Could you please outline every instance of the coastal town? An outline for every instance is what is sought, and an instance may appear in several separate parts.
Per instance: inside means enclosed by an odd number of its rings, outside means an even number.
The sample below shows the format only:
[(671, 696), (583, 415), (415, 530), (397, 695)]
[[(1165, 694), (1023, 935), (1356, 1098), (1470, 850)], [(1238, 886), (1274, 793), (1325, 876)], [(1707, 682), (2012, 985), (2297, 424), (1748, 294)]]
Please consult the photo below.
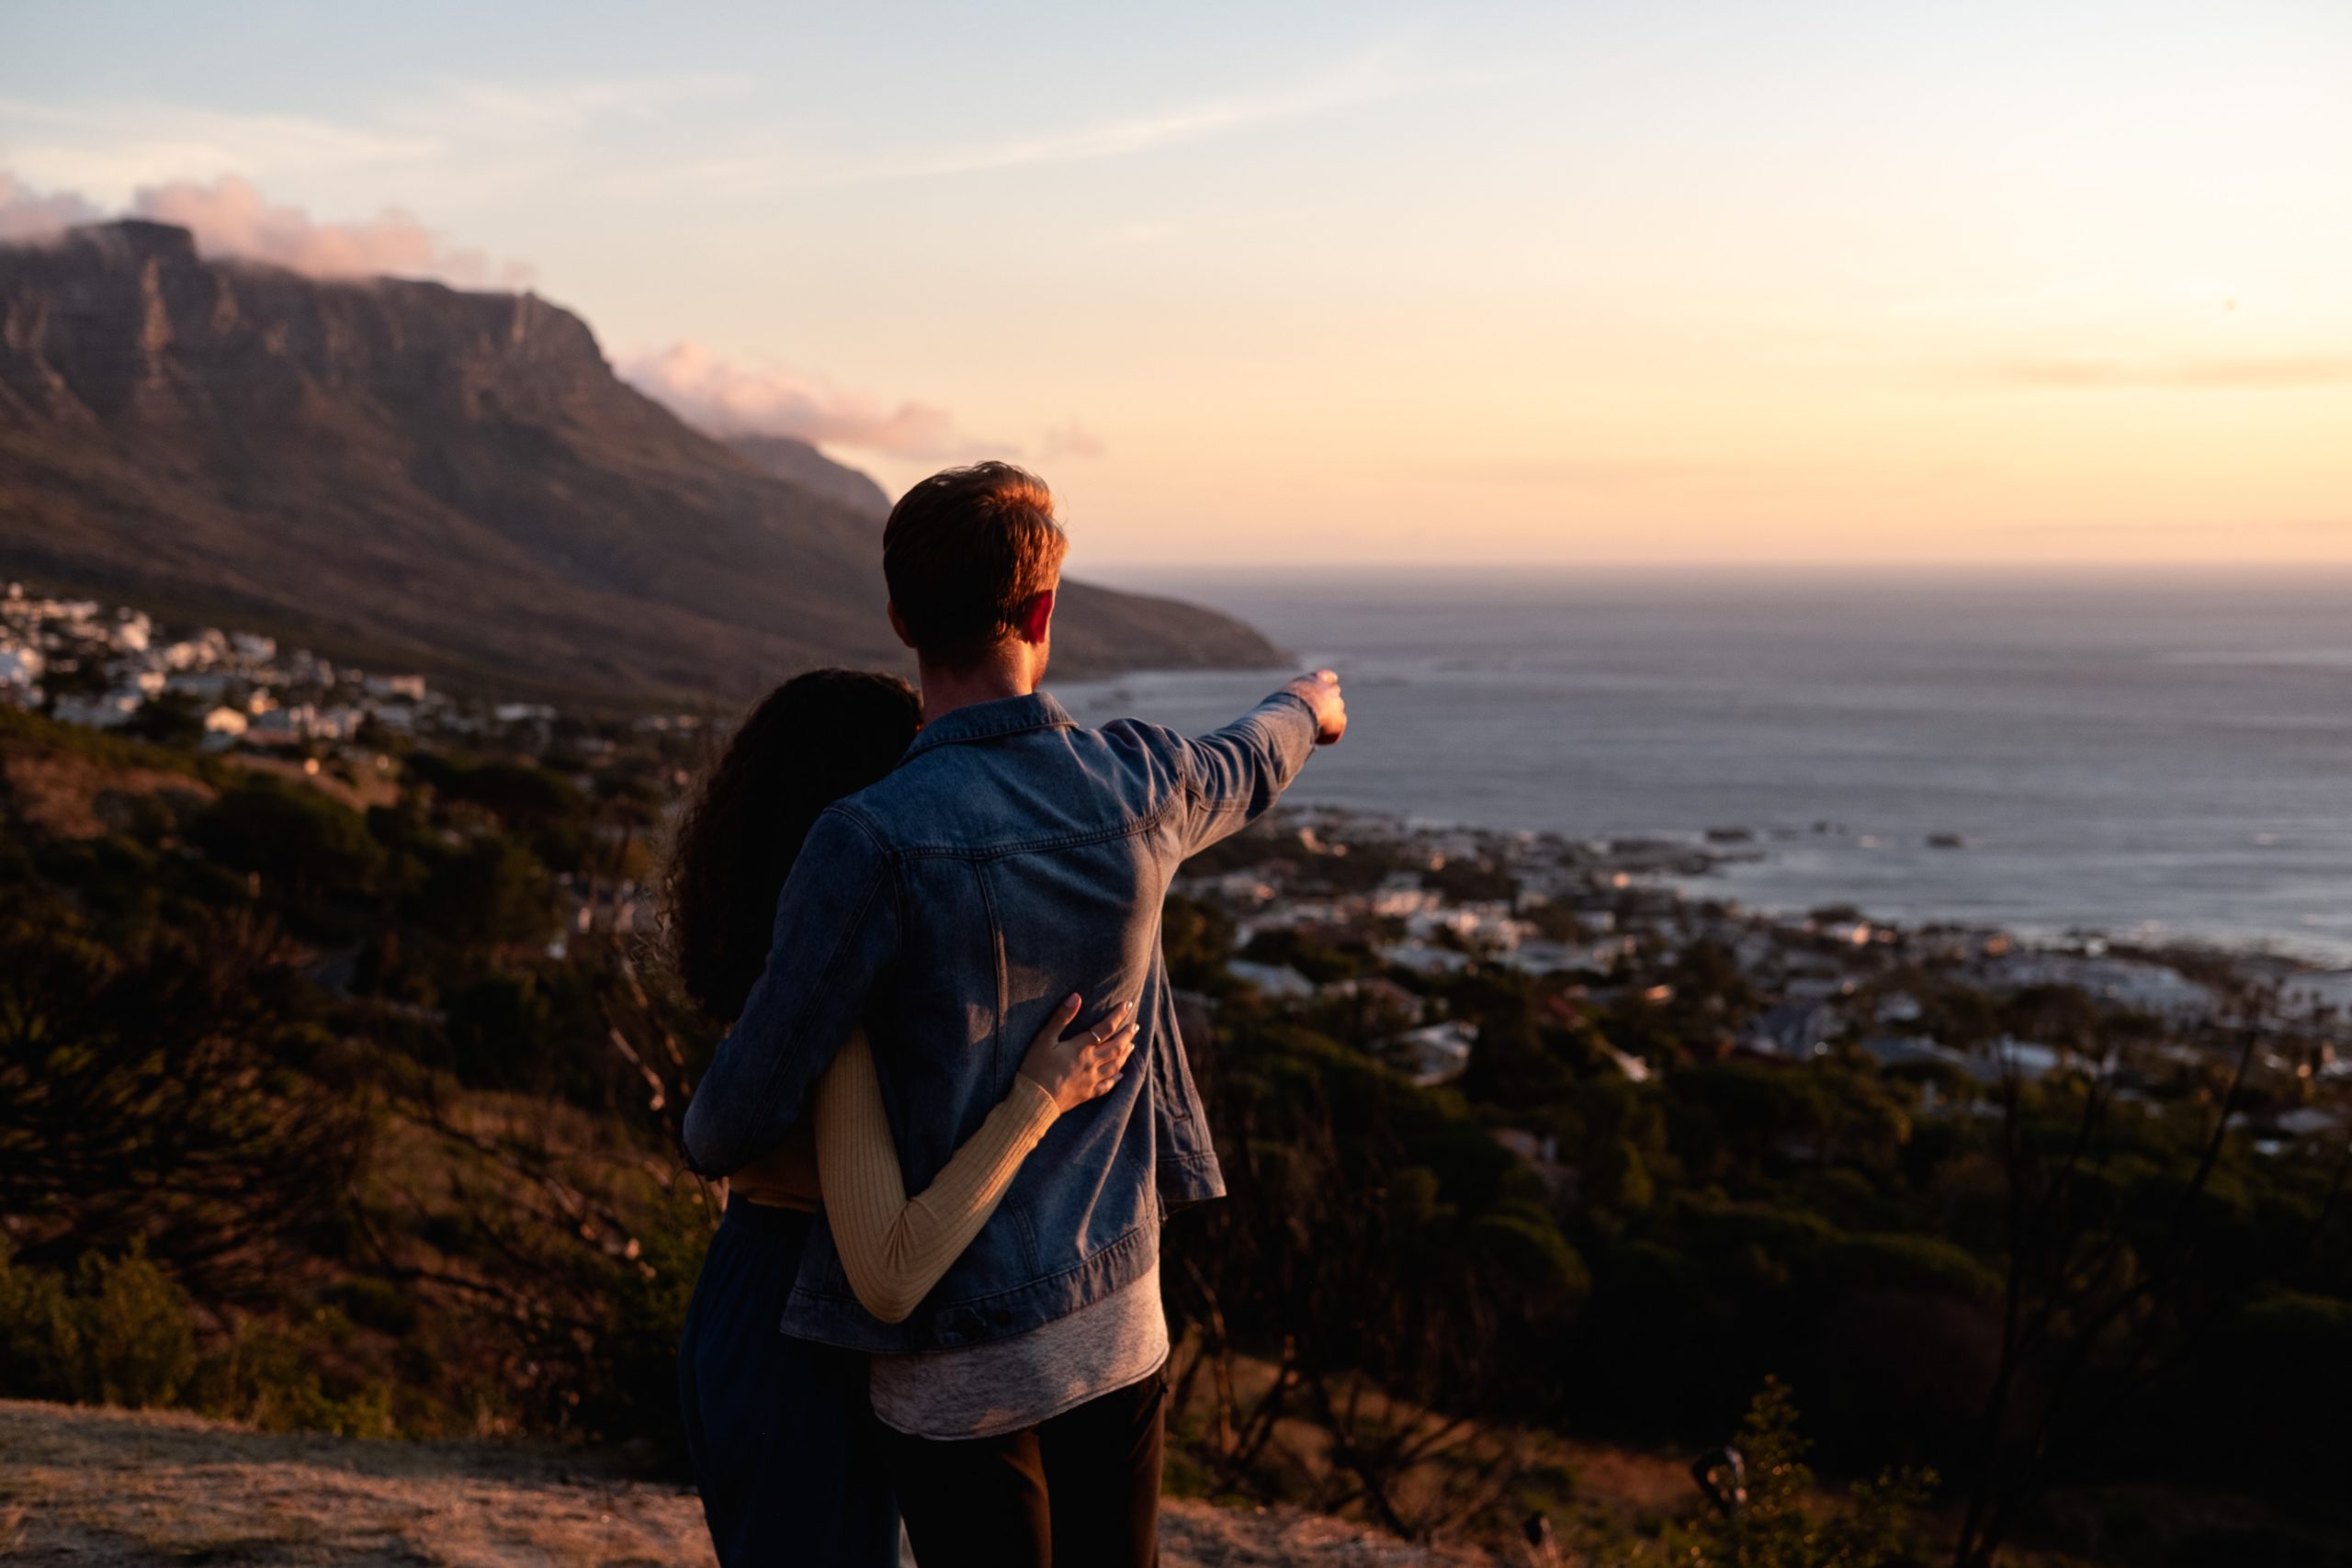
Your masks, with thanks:
[(208, 751), (356, 744), (371, 727), (379, 735), (486, 734), (503, 727), (552, 722), (554, 708), (529, 703), (462, 704), (431, 688), (423, 674), (368, 671), (281, 645), (270, 636), (209, 626), (167, 630), (143, 609), (102, 606), (96, 600), (42, 597), (14, 581), (0, 589), (0, 700), (41, 710), (61, 722), (145, 735), (193, 735)]
[[(2120, 1100), (2145, 1093), (2167, 1075), (2206, 1069), (2258, 1009), (2267, 1042), (2252, 1058), (2248, 1123), (2261, 1153), (2352, 1130), (2352, 976), (2273, 954), (2130, 947), (2086, 936), (2063, 946), (2028, 944), (1996, 928), (1886, 925), (1852, 908), (1769, 915), (1710, 896), (1709, 875), (1729, 854), (1756, 852), (1724, 829), (1668, 840), (1581, 840), (1556, 835), (1408, 825), (1378, 815), (1287, 806), (1265, 827), (1217, 847), (1190, 867), (1175, 892), (1229, 932), (1229, 947), (1205, 1001), (1313, 1016), (1345, 1008), (1377, 1051), (1423, 1088), (1442, 1088), (1468, 1070), (1479, 1032), (1448, 1008), (1446, 982), (1485, 965), (1532, 984), (1547, 1025), (1566, 1029), (1615, 1013), (1672, 1008), (1699, 953), (1734, 998), (1713, 996), (1702, 1052), (1794, 1066), (1850, 1052), (1919, 1084), (1923, 1113), (1967, 1114), (2006, 1079), (2077, 1071), (2101, 1078)], [(670, 796), (689, 779), (707, 720), (685, 713), (587, 721), (542, 704), (456, 696), (414, 673), (365, 671), (250, 631), (172, 626), (140, 609), (40, 596), (13, 582), (0, 592), (0, 700), (66, 722), (321, 776), (379, 778), (419, 744), (518, 755), (549, 767), (626, 767)], [(2091, 1056), (2066, 1041), (2025, 1038), (1955, 1018), (1934, 993), (1960, 988), (1996, 998), (2058, 992), (2134, 1024)], [(650, 931), (652, 914), (641, 885), (561, 877), (565, 932)], [(1608, 1057), (1638, 1082), (1669, 1066), (1612, 1043)]]
[[(1724, 1010), (1702, 1053), (1797, 1066), (1850, 1051), (1920, 1085), (1924, 1113), (1980, 1111), (2003, 1080), (2075, 1071), (2104, 1080), (2120, 1100), (2144, 1097), (2168, 1076), (2208, 1069), (2246, 1026), (2267, 1032), (2249, 1075), (2267, 1111), (2248, 1113), (2257, 1150), (2273, 1154), (2352, 1127), (2352, 974), (2318, 970), (2273, 955), (2130, 949), (2088, 937), (2068, 947), (2030, 946), (1995, 928), (1882, 925), (1849, 908), (1774, 917), (1705, 896), (1706, 850), (1656, 840), (1587, 842), (1544, 835), (1425, 829), (1336, 810), (1287, 810), (1282, 838), (1250, 865), (1180, 880), (1179, 890), (1231, 919), (1238, 954), (1225, 969), (1261, 1004), (1304, 1011), (1367, 1005), (1389, 1021), (1384, 1047), (1425, 1088), (1447, 1084), (1468, 1069), (1477, 1032), (1427, 1000), (1428, 980), (1487, 964), (1532, 980), (1547, 1021), (1564, 1026), (1677, 1002), (1675, 982), (1659, 978), (1703, 950), (1749, 1007)], [(2075, 998), (2084, 1008), (2132, 1021), (2097, 1051), (1968, 1027), (1936, 995), (1959, 991), (2008, 998), (2030, 992)], [(1660, 1065), (1612, 1044), (1608, 1055), (1629, 1078), (1644, 1082)], [(1384, 865), (1375, 881), (1340, 869), (1368, 859)], [(1332, 976), (1332, 957), (1355, 953), (1358, 972)], [(1939, 1039), (1938, 1025), (1958, 1023), (1962, 1038)]]

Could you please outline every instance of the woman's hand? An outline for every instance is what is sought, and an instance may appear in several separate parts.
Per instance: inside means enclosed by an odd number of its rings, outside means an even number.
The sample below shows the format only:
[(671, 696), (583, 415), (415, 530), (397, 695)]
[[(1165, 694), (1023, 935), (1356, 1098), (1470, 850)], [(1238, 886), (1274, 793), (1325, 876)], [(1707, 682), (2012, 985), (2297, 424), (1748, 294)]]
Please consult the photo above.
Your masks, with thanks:
[(1073, 993), (1057, 1008), (1034, 1039), (1018, 1070), (1051, 1096), (1058, 1111), (1064, 1113), (1109, 1091), (1116, 1083), (1138, 1032), (1135, 1001), (1125, 1002), (1092, 1031), (1081, 1031), (1067, 1040), (1061, 1037), (1083, 1006), (1080, 997)]

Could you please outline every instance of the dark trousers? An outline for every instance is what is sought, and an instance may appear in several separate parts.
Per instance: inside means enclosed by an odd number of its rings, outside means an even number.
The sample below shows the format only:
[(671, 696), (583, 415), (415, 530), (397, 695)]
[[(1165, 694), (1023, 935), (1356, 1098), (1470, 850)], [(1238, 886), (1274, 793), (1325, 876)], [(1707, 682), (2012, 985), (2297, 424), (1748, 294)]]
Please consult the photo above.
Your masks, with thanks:
[(813, 1218), (806, 1214), (738, 1201), (729, 1204), (695, 1286), (680, 1349), (681, 1392), (688, 1439), (707, 1524), (722, 1568), (897, 1568), (899, 1532), (882, 1427), (870, 1409), (866, 1356), (786, 1337), (779, 1326)]
[(1136, 1384), (1102, 1396), (1035, 1427), (996, 1438), (943, 1441), (891, 1434), (893, 1466), (909, 1535), (921, 1568), (1155, 1568), (1167, 1385), (1165, 1370)]

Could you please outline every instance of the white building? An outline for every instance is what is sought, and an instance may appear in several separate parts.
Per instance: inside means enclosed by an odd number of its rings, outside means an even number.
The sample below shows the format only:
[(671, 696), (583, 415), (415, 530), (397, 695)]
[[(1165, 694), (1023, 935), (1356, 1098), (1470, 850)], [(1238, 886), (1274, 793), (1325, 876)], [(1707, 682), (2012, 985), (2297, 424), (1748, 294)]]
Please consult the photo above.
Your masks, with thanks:
[(1426, 1088), (1451, 1081), (1465, 1071), (1476, 1039), (1468, 1027), (1461, 1023), (1450, 1021), (1411, 1030), (1396, 1038), (1408, 1058), (1408, 1070), (1414, 1082)]
[(169, 644), (158, 650), (156, 655), (165, 669), (175, 671), (186, 671), (208, 669), (220, 660), (226, 650), (226, 638), (220, 631), (208, 629), (193, 637)]
[(1513, 917), (1509, 905), (1501, 902), (1467, 903), (1453, 908), (1427, 908), (1408, 919), (1407, 931), (1415, 937), (1426, 938), (1448, 931), (1464, 942), (1506, 952), (1515, 948), (1530, 928)]
[(96, 728), (119, 728), (143, 705), (143, 694), (134, 689), (118, 689), (95, 699), (62, 698), (53, 705), (51, 716), (62, 722)]
[(1923, 1004), (1917, 998), (1906, 992), (1889, 992), (1881, 998), (1876, 1008), (1876, 1021), (1883, 1025), (1919, 1021), (1924, 1015)]
[(206, 713), (203, 723), (204, 730), (201, 744), (208, 750), (223, 750), (228, 749), (245, 734), (249, 727), (248, 716), (234, 707), (218, 706)]
[(1227, 964), (1227, 972), (1236, 979), (1251, 987), (1269, 1000), (1301, 1001), (1311, 998), (1317, 990), (1314, 983), (1293, 967), (1234, 959)]
[(317, 718), (317, 710), (309, 705), (295, 705), (288, 706), (272, 706), (254, 715), (246, 733), (249, 739), (257, 742), (270, 744), (288, 744), (298, 741), (311, 734)]
[(2000, 984), (2010, 986), (2056, 985), (2075, 987), (2095, 997), (2132, 1010), (2179, 1021), (2192, 1021), (2211, 1016), (2216, 1000), (2210, 989), (2169, 966), (2131, 959), (2028, 953), (2018, 953), (1993, 966), (1993, 977)]
[(1473, 960), (1464, 953), (1416, 942), (1385, 946), (1377, 950), (1378, 956), (1385, 963), (1423, 975), (1452, 975), (1466, 969)]
[(118, 612), (117, 623), (109, 629), (107, 639), (114, 648), (122, 652), (145, 652), (149, 648), (152, 633), (152, 622), (144, 613), (127, 610)]
[(1607, 971), (1631, 944), (1626, 939), (1615, 938), (1587, 943), (1569, 943), (1541, 938), (1523, 940), (1498, 959), (1503, 965), (1530, 975), (1544, 975), (1586, 971)]
[(218, 703), (223, 699), (236, 678), (224, 671), (184, 667), (164, 677), (164, 689), (201, 701)]
[(423, 703), (426, 694), (426, 680), (422, 674), (369, 676), (362, 682), (364, 691), (373, 696), (390, 698), (401, 698), (413, 703)]

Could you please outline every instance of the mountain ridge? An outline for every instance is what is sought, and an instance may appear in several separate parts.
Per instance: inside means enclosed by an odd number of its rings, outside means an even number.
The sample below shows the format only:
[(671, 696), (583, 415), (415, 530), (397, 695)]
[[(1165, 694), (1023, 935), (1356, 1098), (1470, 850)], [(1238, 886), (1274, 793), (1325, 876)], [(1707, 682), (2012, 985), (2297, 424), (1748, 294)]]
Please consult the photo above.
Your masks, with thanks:
[[(186, 229), (134, 220), (74, 230), (55, 243), (0, 248), (0, 570), (173, 615), (293, 635), (324, 653), (414, 667), (458, 682), (627, 706), (749, 697), (786, 672), (820, 662), (907, 666), (881, 613), (877, 487), (798, 442), (729, 445), (700, 433), (617, 378), (585, 321), (532, 294), (474, 293), (416, 281), (322, 282), (260, 265), (202, 258)], [(1279, 658), (1264, 637), (1217, 612), (1071, 581), (1057, 620), (1057, 671), (1075, 676), (1148, 667), (1263, 665)]]

